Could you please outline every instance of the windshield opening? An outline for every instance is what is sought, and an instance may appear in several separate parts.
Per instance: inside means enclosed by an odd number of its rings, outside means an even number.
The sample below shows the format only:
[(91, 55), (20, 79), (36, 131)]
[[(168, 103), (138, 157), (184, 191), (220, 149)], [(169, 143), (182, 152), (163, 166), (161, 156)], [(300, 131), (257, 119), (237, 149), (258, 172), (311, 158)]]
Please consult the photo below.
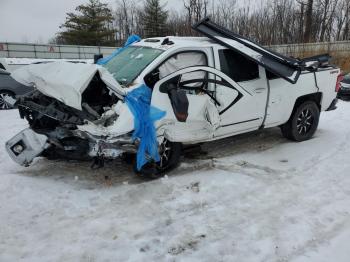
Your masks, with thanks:
[(104, 66), (113, 76), (120, 84), (126, 86), (130, 85), (145, 68), (156, 58), (163, 52), (163, 50), (146, 47), (135, 46), (131, 46), (126, 48), (109, 61)]

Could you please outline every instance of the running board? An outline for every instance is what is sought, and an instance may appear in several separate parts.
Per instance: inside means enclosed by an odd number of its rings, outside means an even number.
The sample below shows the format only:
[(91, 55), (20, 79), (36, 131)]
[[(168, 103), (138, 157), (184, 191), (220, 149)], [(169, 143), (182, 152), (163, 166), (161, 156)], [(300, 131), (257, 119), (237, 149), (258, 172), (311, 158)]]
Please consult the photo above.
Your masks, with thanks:
[(195, 31), (199, 32), (216, 42), (243, 55), (247, 58), (257, 63), (271, 72), (293, 84), (297, 82), (302, 70), (304, 70), (303, 61), (289, 57), (284, 56), (275, 52), (271, 51), (252, 41), (244, 37), (234, 33), (210, 21), (209, 17), (192, 26)]

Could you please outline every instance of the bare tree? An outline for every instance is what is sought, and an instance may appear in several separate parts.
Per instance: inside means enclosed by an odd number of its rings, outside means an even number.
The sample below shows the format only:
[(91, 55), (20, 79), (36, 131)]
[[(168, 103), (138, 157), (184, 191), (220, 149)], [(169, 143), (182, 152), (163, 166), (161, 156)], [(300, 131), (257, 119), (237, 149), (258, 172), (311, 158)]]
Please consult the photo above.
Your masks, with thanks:
[[(344, 40), (350, 38), (350, 0), (281, 0), (261, 1), (259, 5), (255, 9), (250, 8), (250, 0), (246, 1), (244, 6), (237, 6), (237, 0), (183, 0), (183, 8), (178, 10), (169, 10), (164, 30), (164, 35), (172, 35), (185, 36), (198, 35), (191, 29), (191, 25), (208, 16), (214, 21), (219, 24), (242, 35), (249, 37), (262, 44), (268, 45), (296, 43), (318, 41)], [(115, 11), (115, 26), (118, 39), (120, 43), (126, 39), (129, 35), (135, 33), (143, 36), (145, 35), (142, 17), (144, 10), (144, 1), (128, 0), (117, 0), (117, 7)]]
[(312, 33), (311, 30), (312, 30), (313, 14), (313, 0), (307, 0), (307, 7), (305, 15), (305, 28), (303, 40), (307, 43), (310, 42)]
[(125, 41), (129, 35), (136, 33), (140, 33), (139, 22), (140, 11), (140, 7), (135, 0), (116, 0), (116, 8), (114, 12), (114, 20), (117, 41), (119, 45)]

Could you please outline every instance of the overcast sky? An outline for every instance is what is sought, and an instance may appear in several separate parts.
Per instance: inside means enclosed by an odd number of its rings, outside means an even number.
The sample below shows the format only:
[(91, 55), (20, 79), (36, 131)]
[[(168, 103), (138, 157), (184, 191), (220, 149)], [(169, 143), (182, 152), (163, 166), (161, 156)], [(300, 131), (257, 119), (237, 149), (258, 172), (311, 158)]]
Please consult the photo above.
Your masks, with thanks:
[[(0, 41), (15, 42), (41, 42), (45, 43), (59, 31), (59, 25), (63, 23), (65, 20), (66, 13), (74, 11), (75, 7), (82, 3), (86, 3), (88, 0), (0, 0)], [(163, 3), (168, 3), (166, 8), (180, 8), (183, 6), (181, 0), (162, 0)], [(109, 3), (113, 9), (115, 5), (115, 0), (102, 0), (102, 2)]]

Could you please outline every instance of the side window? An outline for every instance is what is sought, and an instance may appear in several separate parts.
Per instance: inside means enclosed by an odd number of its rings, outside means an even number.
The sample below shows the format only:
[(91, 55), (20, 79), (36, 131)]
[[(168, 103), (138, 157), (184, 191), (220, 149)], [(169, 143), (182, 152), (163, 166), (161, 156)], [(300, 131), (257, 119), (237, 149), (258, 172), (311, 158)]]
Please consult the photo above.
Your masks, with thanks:
[[(161, 79), (166, 76), (172, 73), (181, 69), (193, 66), (207, 66), (207, 58), (205, 54), (206, 53), (195, 51), (187, 51), (189, 52), (184, 52), (176, 54), (167, 59), (158, 69), (159, 71), (159, 78)], [(189, 78), (192, 77), (201, 78), (202, 75), (196, 75), (198, 76), (192, 75), (185, 76)]]
[[(226, 81), (217, 76), (214, 78), (191, 79), (185, 80), (183, 77), (189, 73), (177, 75), (161, 84), (159, 90), (163, 93), (169, 93), (175, 90), (178, 92), (183, 92), (187, 95), (199, 95), (203, 96), (207, 95), (213, 102), (217, 107), (219, 111), (219, 114), (223, 114), (225, 112), (242, 98), (243, 94), (239, 92), (236, 88)], [(209, 83), (216, 85), (216, 91), (212, 91), (206, 88)], [(201, 73), (207, 76), (208, 72), (203, 70), (197, 70), (190, 73)]]
[(176, 89), (184, 91), (186, 94), (195, 95), (203, 95), (209, 92), (212, 96), (214, 93), (213, 91), (209, 91), (207, 87), (209, 79), (205, 76), (207, 76), (207, 72), (200, 70), (196, 71), (193, 71), (189, 73), (186, 73), (179, 75), (176, 76), (164, 83), (160, 86), (160, 92), (166, 93), (171, 89)]
[(231, 78), (236, 82), (240, 82), (253, 80), (259, 78), (259, 68), (258, 64), (246, 58), (242, 55), (232, 50), (228, 49), (219, 50), (219, 54), (221, 69), (221, 71), (227, 75)]
[(0, 69), (6, 70), (4, 66), (0, 63)]
[[(147, 86), (153, 88), (156, 83), (161, 79), (177, 71), (188, 67), (197, 66), (207, 66), (208, 62), (207, 61), (207, 57), (205, 53), (198, 51), (184, 51), (173, 55), (166, 60), (157, 68), (147, 75), (145, 76), (144, 80)], [(183, 80), (198, 79), (206, 78), (206, 74), (202, 72), (194, 72), (183, 75)]]
[[(184, 51), (186, 52), (181, 52), (174, 55), (169, 58), (158, 68), (159, 72), (159, 80), (166, 76), (177, 71), (188, 67), (197, 66), (207, 66), (208, 62), (207, 63), (207, 58), (205, 53), (198, 51)], [(181, 82), (186, 82), (190, 80), (197, 79), (203, 80), (207, 78), (206, 72), (202, 71), (196, 71), (198, 72), (193, 72), (181, 75)], [(202, 82), (193, 82), (187, 85), (187, 87), (206, 87), (206, 84)], [(190, 94), (196, 94), (196, 89), (190, 90), (189, 89), (185, 91)]]

